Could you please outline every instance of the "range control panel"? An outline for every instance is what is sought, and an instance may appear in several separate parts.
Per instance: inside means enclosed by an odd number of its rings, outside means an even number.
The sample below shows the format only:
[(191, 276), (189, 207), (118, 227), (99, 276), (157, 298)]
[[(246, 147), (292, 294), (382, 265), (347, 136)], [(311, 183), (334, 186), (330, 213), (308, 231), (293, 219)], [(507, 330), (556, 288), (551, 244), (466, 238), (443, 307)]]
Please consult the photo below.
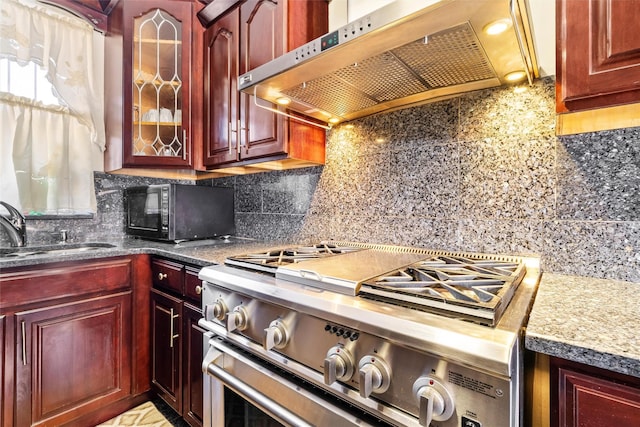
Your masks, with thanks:
[(359, 338), (360, 334), (355, 330), (350, 329), (336, 324), (327, 323), (324, 329), (327, 333), (337, 336), (335, 337), (340, 337), (348, 339), (351, 341), (355, 341)]
[[(203, 293), (205, 322), (215, 324), (214, 328), (206, 327), (217, 334), (244, 346), (258, 356), (344, 398), (353, 403), (376, 401), (390, 405), (416, 417), (431, 417), (431, 426), (452, 427), (510, 426), (511, 421), (510, 411), (512, 394), (516, 392), (508, 379), (495, 377), (446, 360), (425, 351), (419, 351), (368, 333), (361, 326), (347, 325), (320, 318), (273, 303), (260, 300), (222, 288), (213, 288), (208, 282)], [(308, 368), (300, 371), (295, 367), (299, 364)], [(309, 374), (309, 368), (316, 374)]]

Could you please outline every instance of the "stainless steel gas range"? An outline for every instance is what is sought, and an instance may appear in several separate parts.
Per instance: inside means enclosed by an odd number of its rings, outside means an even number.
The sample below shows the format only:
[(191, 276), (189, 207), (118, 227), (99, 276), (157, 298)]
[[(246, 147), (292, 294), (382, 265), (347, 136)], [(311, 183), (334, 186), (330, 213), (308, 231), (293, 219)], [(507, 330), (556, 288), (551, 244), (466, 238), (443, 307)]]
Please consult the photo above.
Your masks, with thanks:
[(538, 258), (435, 251), (418, 248), (329, 241), (313, 245), (283, 248), (231, 257), (222, 265), (202, 268), (204, 317), (199, 324), (209, 331), (205, 339), (205, 426), (230, 426), (229, 396), (238, 396), (255, 407), (274, 424), (328, 426), (365, 425), (497, 427), (521, 425), (523, 394), (522, 333), (540, 276)]

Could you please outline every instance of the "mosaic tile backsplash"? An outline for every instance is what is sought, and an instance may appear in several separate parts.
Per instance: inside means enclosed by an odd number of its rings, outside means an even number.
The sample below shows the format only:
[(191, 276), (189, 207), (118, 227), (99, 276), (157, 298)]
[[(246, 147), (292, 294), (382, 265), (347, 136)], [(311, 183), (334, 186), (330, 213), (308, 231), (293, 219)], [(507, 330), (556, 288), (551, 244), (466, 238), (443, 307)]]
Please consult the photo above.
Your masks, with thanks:
[[(541, 255), (544, 271), (640, 282), (640, 127), (564, 137), (555, 137), (555, 79), (545, 78), (525, 87), (505, 87), (472, 92), (461, 97), (352, 121), (352, 129), (340, 124), (328, 133), (326, 166), (199, 181), (197, 185), (235, 186), (237, 231), (240, 236), (264, 239), (304, 240), (333, 239), (417, 246), (454, 251)], [(153, 179), (95, 173), (98, 214), (89, 220), (27, 221), (36, 236), (48, 237), (37, 230), (69, 229), (71, 240), (91, 240), (107, 233), (112, 236), (124, 234), (123, 187), (160, 181)], [(0, 244), (7, 238), (1, 233)]]

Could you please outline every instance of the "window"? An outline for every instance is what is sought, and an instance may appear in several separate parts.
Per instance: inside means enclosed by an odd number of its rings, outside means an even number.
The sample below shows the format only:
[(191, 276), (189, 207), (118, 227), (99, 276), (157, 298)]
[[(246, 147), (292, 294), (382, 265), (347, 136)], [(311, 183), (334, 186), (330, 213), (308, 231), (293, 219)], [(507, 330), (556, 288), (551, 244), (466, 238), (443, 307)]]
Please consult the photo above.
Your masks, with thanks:
[(94, 170), (103, 170), (102, 153), (104, 149), (103, 84), (103, 58), (104, 36), (97, 33), (83, 20), (53, 7), (39, 4), (33, 0), (2, 0), (0, 7), (0, 199), (14, 205), (27, 215), (57, 215), (94, 213), (96, 209), (93, 175)]
[(16, 96), (26, 98), (43, 103), (44, 105), (59, 106), (64, 105), (55, 93), (55, 89), (51, 83), (47, 79), (45, 69), (34, 62), (29, 62), (23, 65), (18, 64), (16, 61), (5, 58), (0, 58), (0, 92), (9, 93)]

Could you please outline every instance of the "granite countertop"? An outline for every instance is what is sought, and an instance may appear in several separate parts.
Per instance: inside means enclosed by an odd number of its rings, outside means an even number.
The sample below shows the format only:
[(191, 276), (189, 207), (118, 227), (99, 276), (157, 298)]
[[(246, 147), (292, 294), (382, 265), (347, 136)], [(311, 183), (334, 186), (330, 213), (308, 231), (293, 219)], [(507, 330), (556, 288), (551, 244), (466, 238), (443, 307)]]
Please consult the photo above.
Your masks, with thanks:
[(542, 277), (526, 330), (525, 347), (533, 351), (633, 376), (640, 377), (640, 335), (638, 331), (640, 315), (640, 283), (545, 273)]
[[(262, 241), (232, 237), (226, 240), (220, 239), (215, 239), (185, 242), (176, 244), (131, 238), (121, 240), (97, 239), (92, 242), (108, 243), (114, 246), (78, 252), (62, 253), (9, 257), (0, 258), (0, 270), (13, 267), (34, 266), (53, 262), (85, 260), (116, 256), (122, 256), (138, 254), (148, 254), (168, 257), (177, 261), (183, 262), (198, 266), (204, 266), (223, 263), (227, 257), (244, 253), (261, 251), (290, 245), (286, 242), (278, 241)], [(75, 246), (73, 242), (66, 243), (71, 248)], [(65, 247), (62, 245), (57, 245), (56, 249)], [(85, 245), (90, 242), (81, 242)]]
[[(526, 331), (525, 347), (529, 350), (633, 376), (640, 377), (640, 335), (636, 333), (640, 317), (640, 283), (635, 283), (611, 280), (543, 273)], [(204, 266), (223, 263), (228, 256), (290, 246), (291, 242), (275, 241), (262, 241), (232, 237), (226, 240), (210, 240), (187, 242), (176, 244), (130, 238), (114, 241), (99, 239), (100, 243), (111, 243), (113, 247), (63, 254), (0, 258), (0, 270), (13, 267), (32, 266), (54, 262), (72, 261), (139, 254), (163, 256), (182, 262), (198, 266)]]

